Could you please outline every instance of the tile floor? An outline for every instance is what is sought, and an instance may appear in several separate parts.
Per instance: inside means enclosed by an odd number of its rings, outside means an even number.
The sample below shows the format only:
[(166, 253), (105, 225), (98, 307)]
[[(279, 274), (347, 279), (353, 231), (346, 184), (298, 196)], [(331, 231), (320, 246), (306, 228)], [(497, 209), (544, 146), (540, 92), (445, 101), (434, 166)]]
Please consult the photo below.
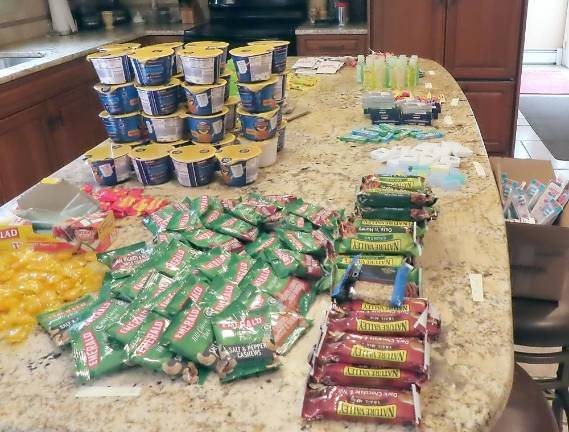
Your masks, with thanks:
[(566, 179), (569, 179), (569, 161), (564, 161), (555, 159), (548, 149), (544, 145), (533, 129), (529, 124), (521, 112), (518, 112), (516, 139), (514, 151), (514, 157), (522, 159), (532, 159), (551, 160), (552, 164), (557, 175)]

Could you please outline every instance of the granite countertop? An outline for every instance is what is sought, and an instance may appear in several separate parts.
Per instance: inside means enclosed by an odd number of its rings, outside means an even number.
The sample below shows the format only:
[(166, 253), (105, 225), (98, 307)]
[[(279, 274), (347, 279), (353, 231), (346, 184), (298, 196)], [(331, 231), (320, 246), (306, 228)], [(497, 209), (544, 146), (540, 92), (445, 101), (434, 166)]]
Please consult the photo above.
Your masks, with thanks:
[[(511, 297), (506, 233), (498, 194), (478, 128), (468, 102), (453, 78), (439, 65), (431, 61), (421, 61), (434, 95), (444, 94), (447, 101), (458, 98), (458, 105), (445, 104), (443, 114), (448, 120), (435, 123), (446, 134), (445, 139), (459, 141), (474, 151), (473, 158), (463, 160), (461, 167), (468, 179), (461, 191), (447, 192), (438, 189), (440, 217), (430, 225), (424, 240), (424, 253), (419, 262), (423, 269), (425, 294), (440, 311), (443, 325), (441, 338), (432, 348), (432, 378), (422, 389), (423, 432), (488, 431), (504, 408), (511, 390), (513, 363)], [(71, 353), (58, 351), (39, 327), (23, 345), (0, 347), (0, 430), (23, 431), (146, 431), (191, 429), (197, 431), (293, 431), (334, 432), (348, 429), (353, 432), (381, 431), (404, 431), (397, 427), (331, 422), (304, 423), (300, 415), (308, 368), (306, 362), (308, 354), (318, 337), (318, 328), (329, 300), (321, 294), (309, 314), (316, 324), (283, 361), (283, 367), (274, 373), (223, 385), (211, 374), (203, 386), (187, 386), (146, 370), (132, 369), (93, 381), (94, 386), (125, 386), (141, 389), (138, 397), (78, 398), (74, 395), (82, 386), (76, 383)], [(221, 197), (234, 197), (252, 191), (264, 193), (291, 193), (324, 206), (349, 209), (354, 205), (354, 191), (362, 176), (373, 172), (380, 164), (369, 158), (369, 152), (380, 146), (343, 143), (335, 137), (370, 122), (363, 117), (353, 69), (346, 68), (336, 75), (323, 76), (317, 87), (303, 94), (291, 91), (290, 100), (300, 108), (307, 107), (312, 113), (290, 123), (287, 129), (287, 142), (275, 165), (261, 170), (258, 180), (247, 188), (235, 189), (224, 186), (219, 179), (204, 188), (183, 188), (174, 181), (145, 189), (147, 193), (173, 200), (205, 193)], [(137, 218), (118, 220), (119, 234), (114, 247), (151, 238)], [(93, 181), (88, 167), (79, 159), (59, 171), (58, 175), (78, 185)], [(484, 276), (484, 302), (475, 303), (471, 296), (468, 273), (478, 273)], [(487, 173), (483, 178), (477, 175), (471, 161), (478, 161)], [(426, 96), (426, 89), (422, 84), (415, 93)], [(406, 139), (396, 144), (415, 145), (416, 141)], [(133, 180), (128, 185), (139, 185)]]
[(343, 35), (341, 34), (350, 35), (366, 35), (368, 32), (367, 23), (349, 23), (345, 26), (332, 25), (328, 26), (316, 26), (307, 22), (296, 28), (295, 33), (297, 35)]
[(83, 31), (66, 36), (49, 35), (17, 43), (6, 45), (0, 45), (0, 52), (14, 52), (19, 53), (23, 52), (44, 53), (44, 56), (9, 68), (0, 69), (0, 84), (22, 77), (35, 72), (85, 56), (90, 53), (95, 51), (98, 46), (109, 43), (118, 43), (130, 41), (143, 36), (168, 35), (182, 36), (188, 25), (180, 24), (172, 24), (170, 25), (156, 25), (152, 26), (140, 25), (130, 25), (117, 27), (112, 30), (97, 30)]

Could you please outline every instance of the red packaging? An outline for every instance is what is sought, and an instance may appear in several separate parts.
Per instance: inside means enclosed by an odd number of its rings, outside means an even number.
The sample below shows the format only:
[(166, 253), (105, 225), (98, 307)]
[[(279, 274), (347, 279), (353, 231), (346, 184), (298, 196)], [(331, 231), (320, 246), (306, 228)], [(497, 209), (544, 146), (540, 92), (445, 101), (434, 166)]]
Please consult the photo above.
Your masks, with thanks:
[(428, 312), (426, 309), (422, 314), (400, 311), (391, 312), (387, 311), (367, 311), (351, 312), (341, 317), (336, 317), (331, 313), (329, 317), (328, 328), (330, 332), (343, 332), (369, 334), (375, 335), (388, 336), (422, 337), (428, 334), (429, 338), (436, 339), (440, 333), (440, 321), (428, 317)]
[[(361, 365), (402, 369), (424, 373), (428, 371), (430, 358), (429, 349), (421, 340), (414, 338), (390, 337), (375, 336), (352, 334), (343, 334), (334, 336), (326, 335), (316, 356), (319, 364), (336, 363), (345, 363), (355, 365)], [(333, 342), (329, 339), (335, 338), (340, 340)]]
[(330, 363), (328, 364), (318, 364), (311, 376), (313, 382), (330, 386), (335, 385), (378, 388), (410, 389), (412, 384), (420, 385), (427, 380), (427, 374), (396, 368), (374, 368), (367, 366), (342, 363)]
[(420, 424), (421, 413), (419, 396), (414, 385), (411, 391), (404, 391), (335, 386), (318, 386), (318, 388), (307, 387), (305, 394), (302, 413), (303, 418), (310, 421), (324, 419), (340, 420), (353, 422), (357, 421), (380, 424), (389, 424), (411, 426)]
[(360, 300), (353, 300), (343, 303), (337, 303), (332, 305), (331, 313), (339, 317), (344, 316), (352, 312), (408, 312), (421, 315), (425, 310), (429, 309), (429, 304), (428, 300), (420, 298), (405, 298), (401, 308), (394, 308), (388, 303), (376, 304), (370, 303)]

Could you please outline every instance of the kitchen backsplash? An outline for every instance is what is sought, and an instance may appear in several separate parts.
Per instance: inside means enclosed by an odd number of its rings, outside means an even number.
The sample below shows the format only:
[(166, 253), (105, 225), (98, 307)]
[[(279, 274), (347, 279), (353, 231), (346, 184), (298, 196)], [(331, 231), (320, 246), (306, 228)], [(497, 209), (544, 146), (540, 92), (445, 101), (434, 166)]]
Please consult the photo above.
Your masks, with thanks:
[(50, 15), (47, 0), (0, 0), (0, 45), (8, 44), (28, 39), (45, 35), (50, 31)]

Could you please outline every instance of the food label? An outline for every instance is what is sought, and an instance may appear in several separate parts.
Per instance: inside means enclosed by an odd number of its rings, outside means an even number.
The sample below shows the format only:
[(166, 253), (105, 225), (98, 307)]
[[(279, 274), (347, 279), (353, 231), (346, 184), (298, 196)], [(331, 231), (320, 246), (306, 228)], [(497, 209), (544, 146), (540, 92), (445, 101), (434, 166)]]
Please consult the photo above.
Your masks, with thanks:
[(409, 305), (408, 304), (404, 304), (400, 307), (396, 308), (392, 308), (390, 305), (384, 304), (375, 304), (363, 302), (361, 305), (361, 310), (364, 311), (390, 311), (394, 310), (401, 311), (409, 311), (410, 309)]
[(134, 353), (136, 355), (143, 355), (148, 352), (151, 348), (155, 346), (159, 340), (163, 330), (166, 326), (166, 320), (155, 320), (136, 349)]
[(107, 84), (118, 84), (125, 83), (127, 80), (124, 72), (123, 61), (121, 57), (116, 58), (98, 59), (93, 59), (93, 65), (101, 82)]
[(361, 368), (352, 366), (345, 366), (343, 370), (343, 375), (349, 377), (379, 378), (386, 379), (400, 379), (401, 375), (401, 370), (399, 369), (386, 368), (376, 369)]
[(352, 347), (350, 355), (354, 358), (358, 358), (374, 360), (380, 360), (393, 362), (404, 363), (407, 359), (407, 352), (404, 350), (380, 350), (366, 347), (361, 345), (356, 344)]
[(153, 120), (152, 124), (153, 126), (157, 141), (162, 142), (170, 142), (178, 140), (183, 134), (183, 122), (178, 118), (166, 118), (168, 119)]
[(209, 99), (208, 101), (208, 96), (206, 92), (202, 93), (200, 93), (195, 96), (197, 104), (200, 107), (205, 107), (208, 105)]
[(238, 70), (240, 74), (245, 74), (247, 71), (247, 66), (245, 60), (237, 60), (236, 63)]
[(250, 69), (251, 81), (258, 81), (269, 80), (271, 73), (271, 68), (272, 54), (262, 55), (254, 56), (249, 58), (249, 65)]
[(356, 319), (356, 330), (362, 332), (387, 333), (395, 332), (396, 333), (401, 333), (408, 332), (410, 327), (408, 320), (395, 321), (389, 322), (379, 322), (366, 320)]
[(370, 241), (364, 241), (356, 239), (351, 239), (350, 246), (352, 250), (371, 252), (397, 252), (401, 251), (401, 240), (398, 239), (389, 241), (376, 241), (378, 242)]
[(92, 330), (88, 329), (81, 334), (81, 338), (84, 346), (83, 350), (85, 355), (86, 366), (90, 369), (96, 368), (99, 362), (99, 347), (98, 342), (94, 333)]
[(181, 57), (186, 81), (196, 84), (212, 84), (215, 80), (215, 58), (205, 58), (201, 59), (199, 58)]
[(221, 120), (217, 120), (212, 123), (213, 132), (214, 134), (218, 134), (222, 133), (223, 129), (223, 121)]
[(174, 340), (179, 340), (185, 337), (194, 327), (200, 314), (201, 310), (197, 307), (192, 307), (187, 313), (180, 325), (177, 329), (173, 337)]
[(118, 334), (124, 335), (130, 332), (139, 328), (143, 323), (149, 313), (149, 309), (143, 309), (137, 313), (134, 317), (118, 330)]
[(397, 409), (396, 405), (374, 406), (370, 406), (354, 404), (342, 401), (339, 401), (336, 411), (339, 415), (358, 417), (369, 417), (378, 418), (393, 419), (397, 417)]

